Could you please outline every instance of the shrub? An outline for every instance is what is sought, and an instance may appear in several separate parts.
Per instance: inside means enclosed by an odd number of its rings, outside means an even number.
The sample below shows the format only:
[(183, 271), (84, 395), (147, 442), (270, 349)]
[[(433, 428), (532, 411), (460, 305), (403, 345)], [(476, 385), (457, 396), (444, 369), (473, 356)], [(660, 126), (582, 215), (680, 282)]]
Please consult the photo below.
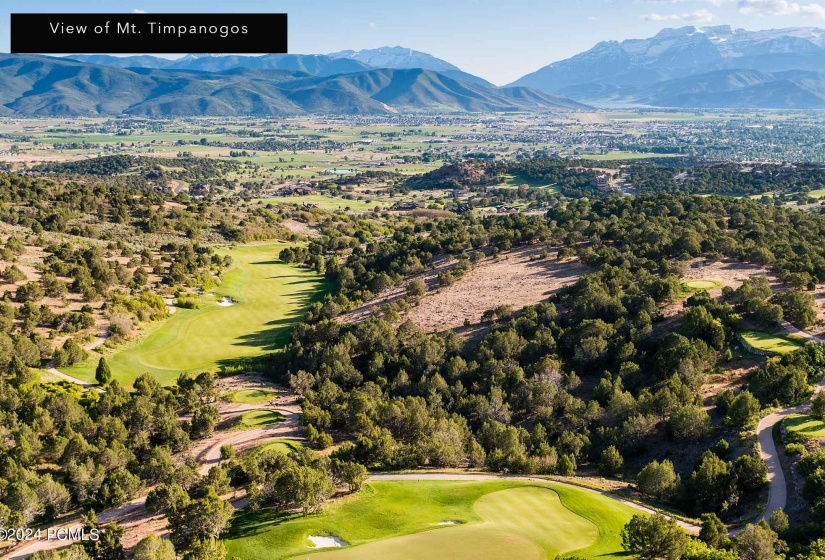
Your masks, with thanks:
[(623, 465), (623, 459), (619, 452), (615, 446), (610, 446), (602, 452), (599, 467), (599, 472), (604, 475), (607, 476), (613, 475), (621, 469)]
[(800, 443), (788, 443), (785, 447), (785, 453), (789, 455), (800, 455), (804, 453), (805, 449), (804, 445)]

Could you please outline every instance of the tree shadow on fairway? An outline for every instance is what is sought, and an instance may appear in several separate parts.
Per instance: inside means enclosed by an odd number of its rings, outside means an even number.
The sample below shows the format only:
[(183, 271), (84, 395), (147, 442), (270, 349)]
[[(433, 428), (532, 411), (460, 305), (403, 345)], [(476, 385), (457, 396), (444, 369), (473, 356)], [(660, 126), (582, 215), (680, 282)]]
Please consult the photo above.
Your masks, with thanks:
[[(333, 284), (320, 277), (307, 286), (307, 279), (284, 283), (284, 285), (302, 285), (308, 287), (290, 292), (289, 297), (294, 299), (293, 309), (280, 318), (265, 323), (265, 329), (250, 333), (237, 337), (232, 344), (236, 346), (248, 346), (258, 348), (262, 351), (270, 352), (280, 349), (289, 341), (291, 331), (295, 324), (303, 320), (309, 308), (313, 303), (322, 301), (326, 294), (331, 291)], [(279, 277), (269, 277), (274, 279)]]
[(286, 317), (268, 322), (265, 329), (240, 336), (233, 342), (233, 346), (249, 346), (258, 348), (262, 351), (266, 351), (270, 352), (281, 348), (289, 341), (291, 330), (299, 319), (303, 317), (304, 313), (294, 313)]
[(237, 511), (233, 517), (229, 528), (221, 535), (222, 539), (233, 540), (240, 539), (256, 535), (266, 531), (270, 528), (300, 517), (300, 514), (279, 511), (272, 508), (264, 508), (254, 511), (248, 508), (244, 508)]

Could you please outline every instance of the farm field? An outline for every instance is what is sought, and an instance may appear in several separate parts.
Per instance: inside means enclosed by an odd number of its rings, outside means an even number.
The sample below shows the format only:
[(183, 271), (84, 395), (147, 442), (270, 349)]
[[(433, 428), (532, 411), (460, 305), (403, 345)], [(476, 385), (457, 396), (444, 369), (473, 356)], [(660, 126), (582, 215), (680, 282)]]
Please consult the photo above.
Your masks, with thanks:
[[(181, 372), (201, 370), (231, 363), (235, 359), (258, 356), (277, 349), (287, 340), (290, 327), (302, 317), (311, 303), (322, 296), (328, 287), (325, 281), (312, 271), (285, 264), (278, 260), (278, 254), (285, 244), (272, 243), (246, 245), (219, 252), (231, 255), (234, 266), (225, 275), (221, 286), (215, 289), (215, 297), (203, 296), (204, 304), (200, 309), (179, 309), (160, 326), (123, 349), (118, 349), (106, 357), (115, 378), (129, 386), (142, 372), (151, 372), (164, 384), (172, 384)], [(93, 358), (82, 364), (61, 369), (64, 373), (92, 383), (98, 356), (93, 353)], [(234, 305), (221, 307), (218, 303), (224, 297), (232, 298)]]
[(790, 436), (802, 439), (812, 439), (825, 437), (825, 422), (807, 415), (797, 414), (790, 414), (784, 421), (785, 426)]
[(762, 331), (754, 330), (746, 330), (739, 333), (747, 344), (758, 350), (780, 354), (788, 353), (797, 350), (803, 346), (802, 342), (793, 339), (782, 335), (776, 335)]
[(302, 559), (315, 550), (310, 545), (309, 536), (336, 537), (351, 546), (320, 551), (311, 557), (320, 560), (380, 559), (415, 560), (442, 558), (461, 560), (518, 558), (528, 560), (554, 559), (557, 554), (574, 552), (580, 558), (617, 557), (623, 555), (619, 533), (635, 510), (628, 506), (586, 490), (559, 484), (510, 480), (482, 481), (374, 481), (366, 484), (360, 495), (339, 500), (318, 514), (305, 517), (266, 510), (238, 512), (225, 539), (228, 557), (283, 559)]

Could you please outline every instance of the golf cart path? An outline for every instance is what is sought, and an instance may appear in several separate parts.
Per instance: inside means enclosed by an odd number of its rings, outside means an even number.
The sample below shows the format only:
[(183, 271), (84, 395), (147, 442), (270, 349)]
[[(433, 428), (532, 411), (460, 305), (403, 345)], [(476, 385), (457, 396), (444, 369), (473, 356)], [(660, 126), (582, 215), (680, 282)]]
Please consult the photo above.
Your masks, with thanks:
[[(760, 455), (766, 463), (768, 468), (769, 493), (767, 505), (760, 519), (768, 520), (773, 513), (781, 508), (785, 509), (787, 498), (787, 484), (773, 436), (773, 429), (775, 425), (791, 414), (804, 413), (810, 408), (811, 404), (810, 400), (793, 407), (777, 410), (762, 418), (758, 424), (756, 430), (760, 451)], [(814, 389), (814, 395), (825, 389), (825, 377)]]
[[(368, 477), (369, 481), (376, 481), (385, 480), (389, 481), (398, 480), (409, 480), (413, 481), (428, 480), (460, 481), (489, 480), (519, 480), (535, 482), (560, 484), (603, 496), (649, 514), (653, 514), (659, 511), (623, 498), (610, 492), (594, 489), (561, 480), (519, 475), (494, 474), (490, 473), (391, 473), (389, 474), (379, 474)], [(701, 526), (674, 517), (665, 512), (659, 512), (676, 521), (678, 525), (691, 534), (698, 534)]]
[[(198, 472), (202, 475), (208, 474), (210, 468), (220, 463), (220, 448), (228, 444), (235, 445), (247, 443), (257, 445), (263, 444), (275, 439), (300, 438), (302, 434), (300, 419), (301, 409), (294, 396), (286, 396), (274, 399), (266, 406), (231, 403), (221, 413), (221, 421), (227, 420), (252, 410), (275, 410), (284, 416), (284, 421), (268, 426), (242, 431), (227, 431), (215, 432), (210, 438), (197, 442), (190, 451), (199, 462)], [(118, 507), (106, 510), (97, 515), (101, 526), (113, 522), (126, 526), (131, 538), (136, 542), (156, 530), (149, 522), (163, 517), (150, 514), (145, 508), (146, 495), (144, 495)], [(43, 540), (28, 543), (21, 547), (7, 551), (3, 558), (7, 560), (22, 560), (39, 551), (61, 548), (73, 543), (68, 540)], [(75, 517), (71, 520), (53, 524), (48, 528), (59, 529), (80, 529), (83, 523)], [(243, 507), (247, 501), (242, 499), (232, 503), (236, 508)], [(47, 527), (42, 527), (44, 534)]]
[[(87, 389), (93, 389), (99, 392), (103, 392), (104, 390), (95, 384), (89, 383), (61, 372), (56, 368), (54, 366), (54, 361), (52, 360), (46, 365), (45, 369), (51, 374), (71, 383), (79, 385)], [(102, 333), (96, 337), (94, 341), (83, 348), (88, 351), (94, 350), (105, 343), (108, 337), (108, 333)]]

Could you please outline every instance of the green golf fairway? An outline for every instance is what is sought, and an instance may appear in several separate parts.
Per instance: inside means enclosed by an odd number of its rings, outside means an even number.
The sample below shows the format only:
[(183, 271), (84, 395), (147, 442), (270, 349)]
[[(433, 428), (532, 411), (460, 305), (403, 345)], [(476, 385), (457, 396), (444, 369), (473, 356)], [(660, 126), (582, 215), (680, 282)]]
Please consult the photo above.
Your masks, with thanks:
[(271, 400), (277, 395), (277, 391), (268, 389), (243, 389), (230, 392), (223, 395), (223, 398), (232, 402), (244, 404), (259, 404)]
[[(203, 296), (204, 305), (199, 309), (179, 309), (168, 319), (134, 342), (106, 356), (114, 378), (130, 387), (137, 376), (145, 372), (153, 373), (162, 384), (172, 384), (182, 371), (198, 371), (230, 363), (235, 359), (257, 356), (279, 349), (288, 339), (290, 327), (302, 318), (311, 303), (321, 298), (328, 288), (327, 282), (313, 271), (286, 264), (278, 260), (279, 251), (288, 245), (279, 243), (240, 246), (233, 249), (220, 250), (219, 254), (229, 254), (233, 260), (233, 267), (224, 275), (222, 285), (214, 290), (216, 297)], [(93, 383), (98, 356), (85, 363), (61, 369), (64, 373)], [(224, 297), (231, 297), (235, 305), (220, 307), (217, 303)]]
[[(534, 482), (514, 480), (434, 481), (373, 481), (365, 484), (360, 494), (334, 502), (318, 514), (305, 517), (266, 510), (237, 512), (226, 535), (227, 557), (256, 558), (263, 560), (302, 560), (309, 554), (319, 560), (425, 560), (447, 558), (454, 560), (494, 559), (553, 560), (557, 554), (569, 553), (588, 558), (625, 555), (621, 546), (620, 531), (636, 510), (627, 505), (587, 490), (550, 482)], [(315, 549), (311, 545), (308, 536), (334, 536), (348, 543), (348, 547)]]
[(274, 410), (254, 410), (246, 413), (241, 416), (237, 424), (237, 429), (252, 429), (272, 425), (284, 421), (285, 419), (282, 414)]
[(287, 454), (292, 451), (296, 451), (303, 447), (300, 441), (286, 440), (276, 440), (258, 447), (255, 451), (256, 453), (271, 452)]
[(807, 415), (795, 414), (791, 414), (783, 421), (788, 432), (800, 439), (816, 439), (825, 437), (825, 423), (817, 419)]
[(722, 285), (722, 283), (714, 280), (698, 279), (684, 282), (684, 286), (691, 290), (709, 290), (718, 287)]
[(779, 335), (774, 335), (761, 331), (749, 330), (740, 332), (742, 339), (750, 346), (755, 349), (772, 353), (783, 354), (795, 351), (802, 347), (803, 344), (787, 337)]

